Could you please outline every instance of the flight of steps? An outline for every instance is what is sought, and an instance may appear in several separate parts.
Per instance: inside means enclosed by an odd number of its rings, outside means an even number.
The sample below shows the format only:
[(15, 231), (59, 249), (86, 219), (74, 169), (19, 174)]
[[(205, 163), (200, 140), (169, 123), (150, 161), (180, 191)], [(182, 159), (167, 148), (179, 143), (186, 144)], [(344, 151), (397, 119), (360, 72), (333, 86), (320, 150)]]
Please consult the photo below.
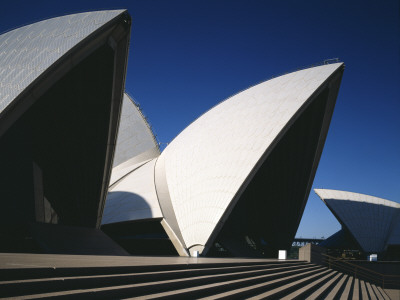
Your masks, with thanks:
[(268, 298), (279, 299), (390, 299), (381, 288), (369, 283), (321, 266), (299, 261), (269, 261), (264, 263), (243, 261), (235, 263), (209, 263), (170, 265), (64, 268), (0, 269), (0, 298), (33, 299), (39, 298), (74, 299), (119, 299), (123, 298), (142, 299), (170, 298), (195, 299), (205, 298), (210, 299), (237, 298), (264, 299)]

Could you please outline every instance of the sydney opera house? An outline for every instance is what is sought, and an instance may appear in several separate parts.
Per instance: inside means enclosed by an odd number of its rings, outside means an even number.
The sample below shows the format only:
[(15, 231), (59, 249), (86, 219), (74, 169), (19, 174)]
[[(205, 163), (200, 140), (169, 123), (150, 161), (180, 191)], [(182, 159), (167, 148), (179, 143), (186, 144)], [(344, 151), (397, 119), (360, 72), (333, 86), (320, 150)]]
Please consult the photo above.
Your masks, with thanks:
[(325, 64), (276, 77), (236, 94), (210, 109), (188, 126), (161, 152), (151, 127), (139, 108), (124, 91), (130, 33), (130, 17), (125, 10), (83, 13), (50, 19), (10, 31), (0, 36), (0, 186), (2, 207), (0, 221), (1, 251), (33, 251), (53, 253), (172, 254), (184, 256), (225, 254), (233, 256), (276, 256), (277, 250), (290, 248), (308, 198), (328, 131), (344, 68), (343, 63)]
[(315, 189), (316, 193), (336, 217), (342, 226), (342, 229), (324, 241), (321, 245), (327, 248), (336, 249), (348, 249), (359, 250), (366, 254), (377, 254), (380, 256), (396, 259), (400, 259), (400, 205), (399, 203), (368, 195), (344, 191), (323, 189)]

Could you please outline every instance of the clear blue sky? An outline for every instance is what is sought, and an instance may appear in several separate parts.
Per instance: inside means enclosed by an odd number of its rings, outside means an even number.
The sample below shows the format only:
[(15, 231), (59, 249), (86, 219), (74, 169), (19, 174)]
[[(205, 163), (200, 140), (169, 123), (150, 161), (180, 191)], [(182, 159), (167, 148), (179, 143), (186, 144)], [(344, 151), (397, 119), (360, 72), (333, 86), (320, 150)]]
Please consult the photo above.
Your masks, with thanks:
[[(171, 0), (111, 1), (23, 1), (15, 0), (2, 2), (0, 13), (0, 32), (44, 19), (61, 15), (92, 10), (122, 8), (127, 8), (133, 20), (126, 89), (141, 106), (153, 126), (160, 142), (169, 142), (192, 121), (215, 104), (235, 93), (278, 74), (321, 61), (327, 58), (339, 57), (345, 64), (346, 68), (326, 143), (315, 179), (313, 188), (334, 188), (369, 194), (400, 202), (400, 122), (399, 1), (317, 1), (257, 0), (225, 1), (217, 0), (177, 1)], [(319, 198), (311, 192), (297, 236), (308, 237), (326, 237), (338, 230), (340, 225)]]

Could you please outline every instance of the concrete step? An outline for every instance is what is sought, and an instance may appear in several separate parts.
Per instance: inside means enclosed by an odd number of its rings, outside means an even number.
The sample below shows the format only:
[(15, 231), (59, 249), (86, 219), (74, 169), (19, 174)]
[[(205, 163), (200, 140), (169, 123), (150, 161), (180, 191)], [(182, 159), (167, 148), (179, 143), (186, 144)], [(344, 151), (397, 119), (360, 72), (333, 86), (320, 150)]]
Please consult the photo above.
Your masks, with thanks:
[(316, 280), (321, 277), (324, 273), (321, 275), (322, 272), (318, 272), (318, 273), (307, 276), (303, 278), (276, 288), (265, 292), (249, 298), (247, 298), (251, 300), (262, 299), (275, 299), (280, 298), (285, 295), (294, 291), (301, 288), (302, 286), (306, 285), (315, 280)]
[(320, 287), (309, 296), (308, 295), (308, 299), (313, 300), (317, 299), (321, 299), (325, 294), (327, 294), (331, 286), (332, 287), (337, 282), (342, 275), (341, 273), (337, 273), (335, 276), (330, 279), (330, 280)]
[(288, 275), (289, 274), (302, 273), (306, 270), (317, 272), (323, 267), (310, 265), (308, 267), (298, 268), (282, 272), (280, 268), (276, 268), (271, 274), (271, 270), (264, 270), (248, 271), (232, 273), (200, 276), (193, 277), (159, 281), (155, 281), (125, 285), (112, 286), (100, 288), (78, 289), (49, 293), (34, 294), (18, 297), (21, 299), (46, 298), (54, 298), (58, 297), (65, 298), (74, 298), (78, 297), (87, 299), (100, 297), (103, 298), (115, 298), (128, 297), (134, 295), (146, 295), (156, 292), (175, 291), (182, 288), (193, 287), (217, 282), (223, 285), (226, 281), (230, 282), (235, 280), (241, 282), (262, 281), (266, 279), (273, 279)]
[(363, 299), (369, 299), (367, 289), (364, 281), (362, 280), (358, 281), (360, 282), (361, 298), (361, 299), (365, 300)]
[[(222, 299), (226, 298), (233, 299), (237, 298), (242, 299), (250, 294), (252, 294), (256, 291), (281, 285), (294, 279), (303, 277), (309, 274), (314, 274), (319, 273), (322, 268), (315, 269), (305, 272), (299, 272), (293, 275), (286, 274), (277, 279), (273, 279), (272, 277), (264, 276), (256, 278), (248, 278), (215, 284), (204, 285), (200, 286), (154, 294), (139, 297), (129, 298), (132, 299), (165, 299), (169, 298), (190, 299), (194, 298), (199, 299)], [(260, 283), (253, 284), (258, 281)], [(203, 298), (199, 298), (200, 295)]]
[(377, 300), (377, 298), (369, 282), (365, 282), (368, 293), (371, 300)]
[(348, 275), (344, 274), (337, 284), (333, 286), (332, 290), (330, 292), (326, 297), (325, 299), (328, 300), (334, 300), (338, 295), (339, 297), (339, 291), (344, 288), (344, 284), (346, 281), (348, 277)]
[(84, 276), (47, 278), (7, 281), (0, 282), (0, 287), (1, 295), (10, 297), (11, 296), (59, 291), (73, 289), (79, 289), (92, 288), (135, 283), (150, 281), (157, 281), (178, 278), (184, 278), (205, 275), (222, 274), (249, 271), (258, 271), (264, 273), (272, 273), (278, 270), (289, 270), (302, 268), (310, 265), (306, 264), (284, 264), (284, 266), (277, 268), (276, 264), (240, 266), (229, 267), (207, 268), (180, 270), (134, 273), (126, 274), (119, 274)]
[(354, 283), (354, 278), (351, 276), (350, 276), (343, 291), (341, 296), (342, 298), (348, 300), (350, 296), (350, 292)]
[(298, 299), (302, 299), (306, 298), (306, 294), (308, 294), (313, 290), (331, 278), (336, 275), (337, 271), (328, 271), (328, 274), (317, 280), (312, 282), (309, 284), (301, 288), (282, 298), (282, 300)]
[(382, 300), (384, 300), (384, 298), (378, 290), (376, 286), (373, 284), (371, 284), (371, 286), (375, 294), (377, 299)]
[(360, 292), (359, 279), (355, 278), (353, 286), (353, 292), (352, 299), (355, 300), (359, 300)]
[(390, 300), (390, 298), (382, 288), (378, 286), (377, 288), (380, 293), (385, 300)]
[(273, 262), (269, 261), (264, 263), (256, 262), (239, 262), (235, 263), (231, 262), (223, 263), (195, 263), (173, 264), (142, 265), (128, 266), (97, 266), (89, 267), (85, 266), (67, 267), (54, 267), (6, 268), (0, 269), (0, 282), (5, 281), (31, 279), (49, 278), (83, 276), (105, 275), (114, 274), (123, 274), (145, 272), (151, 272), (192, 269), (207, 268), (235, 267), (242, 266), (264, 265), (267, 267), (276, 267), (288, 265), (305, 265), (308, 263), (301, 261), (281, 261)]
[(310, 281), (312, 282), (300, 288), (298, 288), (291, 293), (281, 298), (282, 299), (287, 299), (285, 300), (294, 299), (305, 299), (307, 294), (309, 294), (318, 287), (322, 284), (328, 280), (338, 272), (335, 272), (337, 271), (327, 270), (328, 274), (316, 280)]
[[(269, 298), (282, 299), (390, 299), (381, 287), (370, 283), (321, 266), (299, 261), (278, 261), (219, 259), (179, 260), (175, 258), (156, 258), (157, 262), (143, 260), (136, 258), (124, 259), (131, 265), (124, 265), (122, 260), (116, 266), (113, 259), (104, 258), (96, 263), (96, 257), (88, 257), (92, 260), (81, 268), (75, 259), (75, 265), (67, 264), (73, 257), (64, 257), (62, 263), (53, 268), (47, 268), (51, 264), (45, 264), (46, 268), (42, 266), (19, 269), (0, 269), (0, 298), (8, 297), (20, 299), (54, 298), (61, 299), (116, 299), (135, 297), (131, 299), (154, 299), (158, 298), (183, 299), (265, 299)], [(80, 261), (84, 261), (85, 257), (79, 257)]]

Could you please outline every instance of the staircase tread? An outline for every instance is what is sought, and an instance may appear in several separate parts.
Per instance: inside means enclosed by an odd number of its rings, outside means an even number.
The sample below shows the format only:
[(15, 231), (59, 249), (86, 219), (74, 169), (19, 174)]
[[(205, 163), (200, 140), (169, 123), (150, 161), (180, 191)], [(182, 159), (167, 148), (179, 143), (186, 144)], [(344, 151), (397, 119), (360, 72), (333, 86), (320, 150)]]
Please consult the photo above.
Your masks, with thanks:
[(245, 262), (241, 261), (237, 262), (226, 261), (221, 261), (217, 263), (205, 262), (206, 263), (198, 262), (193, 259), (186, 263), (164, 264), (152, 264), (150, 263), (147, 265), (139, 263), (136, 265), (101, 265), (101, 261), (98, 265), (76, 265), (66, 266), (68, 265), (57, 266), (58, 259), (53, 258), (49, 266), (25, 267), (17, 267), (0, 269), (0, 282), (15, 280), (24, 280), (46, 278), (66, 277), (77, 276), (84, 276), (103, 275), (152, 272), (170, 270), (184, 270), (196, 268), (222, 268), (260, 265), (282, 267), (286, 265), (311, 265), (310, 263), (299, 261), (290, 260), (286, 261)]
[(380, 292), (385, 300), (390, 300), (390, 298), (386, 293), (382, 287), (378, 286), (377, 288)]
[[(164, 292), (153, 294), (136, 297), (128, 298), (133, 300), (146, 299), (153, 299), (170, 296), (182, 294), (193, 291), (198, 290), (202, 290), (213, 287), (232, 284), (239, 282), (241, 280), (235, 280), (231, 282), (227, 282), (217, 283), (188, 288), (177, 290)], [(243, 288), (232, 290), (222, 293), (213, 295), (198, 299), (198, 300), (203, 299), (211, 300), (212, 299), (217, 299), (233, 295), (239, 293), (237, 292), (245, 291), (261, 286), (270, 285), (288, 278), (293, 278), (301, 276), (300, 274), (297, 274), (286, 277), (280, 278), (270, 281), (264, 282), (260, 284), (249, 286)], [(311, 271), (305, 272), (306, 273), (313, 272)]]
[(209, 300), (216, 299), (220, 299), (228, 297), (233, 295), (237, 295), (240, 293), (246, 292), (250, 290), (252, 290), (270, 285), (271, 285), (290, 279), (292, 279), (303, 276), (304, 274), (308, 274), (312, 272), (315, 272), (315, 270), (310, 270), (312, 271), (305, 272), (301, 274), (295, 274), (290, 276), (284, 277), (269, 281), (256, 284), (240, 288), (217, 294), (216, 294), (202, 298), (200, 298), (205, 300), (205, 299)]
[(349, 275), (344, 274), (338, 283), (336, 284), (335, 285), (331, 291), (326, 297), (325, 299), (327, 300), (331, 300), (335, 299), (335, 297), (338, 293), (340, 289), (344, 283), (348, 276)]
[[(79, 289), (46, 293), (35, 294), (29, 295), (20, 296), (17, 298), (22, 299), (43, 298), (86, 293), (94, 293), (103, 291), (107, 291), (127, 289), (132, 289), (142, 287), (150, 287), (158, 285), (165, 285), (167, 286), (172, 283), (188, 283), (203, 279), (212, 277), (215, 278), (223, 276), (229, 276), (229, 274), (219, 274), (217, 275), (211, 275), (201, 276), (189, 278), (182, 278), (178, 279), (166, 280), (154, 282), (148, 282), (133, 284), (113, 286), (99, 288)], [(224, 281), (212, 284), (210, 285), (221, 285), (225, 284), (244, 281), (248, 280), (249, 281), (253, 280), (257, 278), (266, 278), (278, 275), (282, 275), (291, 272), (306, 270), (314, 271), (322, 268), (323, 267), (313, 265), (302, 268), (280, 272), (249, 277), (242, 278), (229, 281)], [(254, 271), (247, 271), (245, 272), (238, 272), (241, 273), (250, 273)], [(174, 290), (173, 293), (177, 293), (177, 290)], [(237, 272), (232, 274), (238, 274)]]
[(302, 288), (297, 290), (290, 294), (280, 299), (282, 300), (286, 300), (293, 299), (299, 296), (317, 285), (321, 282), (322, 282), (326, 279), (331, 277), (334, 276), (337, 271), (327, 270), (328, 274), (321, 278), (307, 285)]
[[(103, 268), (90, 267), (82, 269), (66, 267), (52, 270), (55, 276), (52, 276), (52, 271), (44, 270), (43, 274), (38, 270), (34, 269), (29, 275), (24, 274), (24, 269), (9, 269), (15, 272), (11, 275), (15, 280), (0, 281), (0, 290), (17, 294), (20, 290), (23, 295), (14, 295), (21, 299), (68, 297), (118, 297), (133, 297), (130, 295), (139, 295), (128, 299), (148, 299), (192, 296), (196, 295), (202, 299), (217, 299), (243, 296), (252, 299), (275, 297), (286, 300), (304, 297), (308, 295), (307, 299), (316, 299), (324, 295), (326, 300), (341, 299), (352, 299), (391, 300), (381, 287), (370, 282), (326, 268), (322, 266), (300, 261), (289, 261), (283, 264), (274, 262), (251, 264), (230, 264), (226, 263), (201, 265), (191, 264), (178, 268), (174, 266), (160, 265), (159, 271), (155, 268), (119, 268), (111, 266)], [(0, 299), (11, 299), (4, 297), (9, 294), (0, 294)], [(7, 273), (2, 274), (2, 278), (7, 280)]]
[(377, 299), (381, 300), (384, 299), (382, 295), (375, 285), (376, 284), (371, 284), (371, 286), (374, 291), (377, 298)]
[(350, 275), (347, 281), (346, 285), (341, 296), (344, 299), (348, 299), (349, 297), (350, 292), (352, 284), (354, 284), (354, 278), (351, 276)]
[(361, 291), (362, 299), (370, 299), (368, 298), (368, 294), (364, 281), (362, 280), (360, 280)]
[(359, 298), (359, 279), (357, 278), (355, 278), (353, 286), (353, 294), (352, 299), (354, 300), (358, 300)]
[(320, 276), (320, 272), (315, 274), (290, 283), (285, 285), (263, 293), (253, 297), (247, 298), (253, 300), (254, 300), (271, 296), (277, 293), (292, 287), (302, 284), (302, 283), (311, 279), (315, 277)]
[(343, 274), (341, 273), (339, 273), (336, 275), (322, 286), (318, 289), (312, 294), (307, 298), (309, 299), (316, 299), (318, 297), (330, 286)]
[[(220, 268), (206, 268), (188, 269), (176, 270), (160, 271), (148, 272), (126, 273), (110, 274), (94, 275), (74, 276), (52, 277), (33, 279), (14, 280), (8, 281), (0, 281), (0, 288), (5, 285), (12, 284), (31, 283), (53, 281), (61, 281), (81, 279), (96, 278), (124, 277), (125, 276), (140, 276), (164, 274), (170, 274), (179, 273), (186, 272), (184, 273), (199, 272), (204, 272), (225, 269), (223, 270), (230, 269), (234, 270), (237, 269), (244, 269), (259, 268), (263, 270), (272, 270), (277, 269), (298, 267), (300, 268), (303, 266), (308, 266), (307, 264), (305, 265), (292, 264), (283, 266), (278, 268), (273, 268), (277, 264), (270, 264), (266, 265), (260, 265), (240, 266), (236, 266)], [(272, 266), (272, 268), (263, 268), (266, 266)]]
[(377, 300), (377, 298), (369, 282), (365, 282), (367, 289), (368, 292), (371, 300)]

